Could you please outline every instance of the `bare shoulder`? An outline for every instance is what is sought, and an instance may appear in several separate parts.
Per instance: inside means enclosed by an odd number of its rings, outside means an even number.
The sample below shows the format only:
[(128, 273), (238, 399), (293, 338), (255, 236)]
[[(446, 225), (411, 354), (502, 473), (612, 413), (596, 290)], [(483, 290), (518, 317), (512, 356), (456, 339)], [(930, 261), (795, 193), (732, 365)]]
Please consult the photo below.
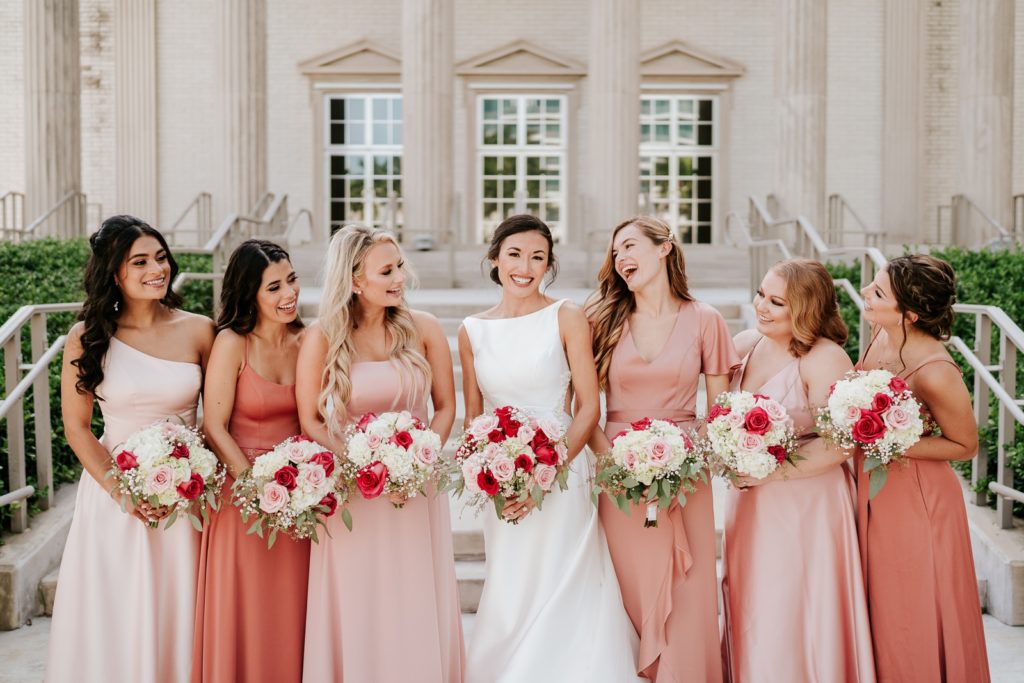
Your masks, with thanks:
[(566, 300), (559, 306), (558, 315), (559, 325), (565, 330), (572, 331), (584, 328), (589, 332), (590, 324), (585, 315), (582, 307), (570, 300)]
[(848, 364), (852, 368), (852, 362), (844, 349), (835, 342), (829, 339), (819, 338), (815, 343), (805, 357), (806, 361), (817, 363), (842, 364)]
[(306, 327), (302, 339), (303, 346), (315, 344), (326, 344), (326, 337), (320, 324), (319, 321), (314, 321)]
[[(941, 395), (948, 392), (950, 387), (963, 384), (963, 379), (959, 368), (952, 362), (952, 358), (945, 351), (946, 359), (937, 358), (921, 367), (911, 378), (912, 387), (914, 391), (928, 397)], [(947, 359), (951, 362), (940, 362)]]
[(210, 318), (206, 316), (178, 309), (172, 312), (172, 316), (171, 320), (174, 325), (183, 327), (198, 337), (208, 339), (212, 342), (216, 330), (214, 322)]
[(77, 344), (81, 344), (81, 338), (84, 333), (85, 327), (85, 321), (78, 321), (73, 324), (68, 333), (66, 343), (69, 344), (73, 343)]
[(803, 358), (800, 364), (800, 373), (805, 383), (812, 384), (815, 380), (831, 382), (845, 375), (848, 371), (853, 369), (853, 364), (843, 348), (833, 341), (821, 338), (817, 341)]
[(745, 357), (751, 350), (761, 335), (757, 330), (752, 328), (740, 332), (735, 335), (733, 339), (734, 345), (738, 354), (741, 358)]
[(226, 351), (239, 350), (243, 350), (245, 345), (245, 337), (230, 329), (225, 329), (217, 333), (214, 343), (215, 348)]
[(466, 316), (466, 319), (484, 319), (484, 320), (497, 318), (496, 313), (498, 309), (498, 304), (490, 308), (483, 311)]
[(437, 317), (430, 312), (412, 309), (409, 310), (414, 323), (421, 335), (425, 336), (429, 334), (436, 333), (442, 330), (441, 325)]

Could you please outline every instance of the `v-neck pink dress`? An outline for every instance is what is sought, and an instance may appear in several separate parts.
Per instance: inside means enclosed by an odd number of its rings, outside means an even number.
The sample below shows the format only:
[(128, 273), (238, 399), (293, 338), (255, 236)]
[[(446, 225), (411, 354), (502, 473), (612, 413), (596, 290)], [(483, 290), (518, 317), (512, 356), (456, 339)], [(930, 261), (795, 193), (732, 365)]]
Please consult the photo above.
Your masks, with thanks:
[[(711, 487), (700, 483), (695, 493), (687, 495), (687, 505), (659, 512), (658, 527), (644, 528), (646, 507), (636, 507), (627, 516), (603, 495), (600, 500), (599, 511), (626, 609), (641, 638), (637, 672), (658, 681), (721, 681), (715, 551), (716, 544)], [(696, 427), (695, 411), (700, 374), (725, 375), (740, 363), (725, 321), (716, 309), (698, 301), (681, 305), (676, 322), (662, 352), (647, 362), (637, 349), (627, 324), (611, 358), (605, 432), (610, 437), (642, 417), (671, 420), (685, 428)]]
[[(872, 682), (875, 678), (867, 604), (859, 557), (852, 476), (843, 464), (838, 464), (815, 477), (770, 482), (743, 490), (731, 488), (726, 495), (723, 565), (724, 628), (723, 654), (728, 678), (735, 683), (790, 683), (796, 681)], [(746, 387), (782, 402), (802, 438), (813, 438), (814, 417), (800, 372), (800, 359), (794, 358), (758, 389)], [(750, 353), (733, 381), (732, 390), (740, 389)]]

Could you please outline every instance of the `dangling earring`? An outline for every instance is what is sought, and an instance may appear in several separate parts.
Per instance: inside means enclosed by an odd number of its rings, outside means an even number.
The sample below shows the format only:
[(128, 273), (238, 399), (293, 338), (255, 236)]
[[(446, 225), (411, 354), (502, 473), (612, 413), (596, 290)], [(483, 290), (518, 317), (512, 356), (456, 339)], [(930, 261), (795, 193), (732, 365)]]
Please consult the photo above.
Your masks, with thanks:
[(119, 312), (119, 301), (115, 300), (113, 307), (114, 313)]

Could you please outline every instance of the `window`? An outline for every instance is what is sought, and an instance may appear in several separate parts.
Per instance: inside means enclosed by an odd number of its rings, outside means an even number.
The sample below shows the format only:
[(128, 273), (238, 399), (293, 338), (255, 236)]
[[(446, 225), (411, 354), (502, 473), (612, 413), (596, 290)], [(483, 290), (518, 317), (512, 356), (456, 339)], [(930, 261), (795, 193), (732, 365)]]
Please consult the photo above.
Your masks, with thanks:
[(395, 94), (332, 96), (326, 98), (328, 199), (330, 226), (332, 232), (348, 221), (358, 221), (374, 227), (400, 230), (403, 222), (401, 206), (402, 96)]
[(478, 101), (478, 179), (479, 232), (486, 241), (503, 219), (519, 211), (535, 215), (547, 223), (556, 239), (564, 238), (563, 230), (566, 224), (564, 190), (566, 167), (566, 102), (564, 96), (481, 96)]
[(713, 219), (713, 182), (717, 156), (717, 137), (715, 128), (716, 98), (708, 97), (655, 95), (641, 97), (640, 136), (640, 203), (645, 211), (666, 221), (684, 243), (711, 243)]

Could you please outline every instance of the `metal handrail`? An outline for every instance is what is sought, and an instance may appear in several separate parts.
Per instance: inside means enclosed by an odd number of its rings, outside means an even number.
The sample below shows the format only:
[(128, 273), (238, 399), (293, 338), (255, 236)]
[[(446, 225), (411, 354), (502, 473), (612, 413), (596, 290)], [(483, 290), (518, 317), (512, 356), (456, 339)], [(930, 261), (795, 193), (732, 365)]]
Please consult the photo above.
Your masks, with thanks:
[[(213, 224), (212, 209), (212, 194), (202, 190), (192, 200), (173, 223), (167, 233), (169, 240), (176, 245), (181, 244), (178, 238), (181, 233), (195, 234), (197, 244), (203, 244), (209, 239)], [(195, 215), (195, 228), (191, 230), (183, 230), (178, 228), (194, 209)]]
[(24, 203), (25, 197), (24, 193), (13, 191), (9, 191), (0, 198), (0, 237), (5, 239), (10, 235), (16, 232), (20, 232), (24, 227)]
[(1014, 195), (1012, 199), (1013, 203), (1013, 231), (1019, 240), (1024, 236), (1024, 193)]
[(82, 232), (85, 226), (85, 222), (87, 199), (85, 193), (78, 191), (71, 191), (66, 194), (45, 212), (22, 230), (16, 233), (18, 240), (23, 239), (27, 236), (33, 236), (38, 228), (66, 204), (72, 202), (72, 220), (75, 226), (69, 226), (66, 222), (60, 225), (54, 233), (54, 237), (68, 238), (73, 237)]
[(973, 228), (976, 224), (972, 219), (972, 215), (981, 219), (981, 226), (997, 234), (993, 237), (984, 234), (979, 244), (983, 246), (1008, 245), (1015, 241), (1013, 234), (965, 194), (958, 194), (953, 196), (951, 214), (953, 243), (961, 245), (968, 245), (972, 237)]
[[(871, 230), (849, 202), (840, 194), (834, 193), (828, 196), (828, 214), (825, 238), (826, 243), (844, 245), (846, 235), (859, 235), (864, 238), (865, 246), (877, 247), (885, 242), (885, 233), (881, 231)], [(851, 218), (857, 228), (851, 229), (846, 226), (846, 217)]]
[[(284, 240), (289, 246), (305, 244), (312, 241), (314, 224), (314, 218), (312, 213), (308, 208), (301, 209), (292, 216), (285, 232)], [(301, 218), (306, 218), (306, 223), (308, 231), (303, 237), (296, 237), (296, 228)]]

